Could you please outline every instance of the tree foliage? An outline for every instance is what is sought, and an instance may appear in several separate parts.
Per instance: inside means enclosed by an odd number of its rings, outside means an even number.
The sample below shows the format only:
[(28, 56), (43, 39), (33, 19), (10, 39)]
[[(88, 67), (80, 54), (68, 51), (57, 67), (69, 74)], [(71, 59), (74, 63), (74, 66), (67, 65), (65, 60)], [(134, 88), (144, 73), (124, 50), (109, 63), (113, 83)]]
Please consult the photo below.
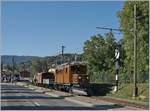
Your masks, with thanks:
[(86, 41), (84, 45), (84, 61), (85, 59), (88, 63), (88, 72), (91, 76), (91, 81), (94, 82), (111, 82), (113, 81), (114, 71), (114, 61), (113, 63), (115, 49), (117, 45), (116, 41), (113, 34), (110, 32), (105, 35), (105, 37), (104, 37), (100, 35), (92, 36), (91, 39)]
[[(134, 65), (133, 67), (134, 59), (134, 39), (133, 28), (134, 24), (133, 20), (134, 14), (134, 6), (136, 3), (136, 8), (137, 24), (136, 22), (137, 30), (136, 29), (137, 37), (137, 68), (138, 80), (139, 82), (143, 82), (147, 79), (146, 78), (148, 79), (148, 59), (149, 61), (148, 54), (148, 49), (149, 43), (148, 45), (149, 37), (149, 5), (148, 1), (129, 1), (125, 2), (123, 10), (122, 9), (119, 13), (118, 11), (118, 15), (120, 22), (120, 26), (122, 30), (123, 28), (123, 32), (124, 48), (126, 57), (124, 59), (124, 71), (121, 73), (126, 73), (127, 78), (133, 78), (133, 73)], [(130, 81), (131, 83), (132, 79)]]
[(136, 32), (137, 36), (137, 72), (138, 82), (144, 82), (148, 80), (148, 59), (149, 61), (148, 55), (148, 51), (149, 43), (148, 45), (149, 37), (149, 30), (148, 32), (149, 26), (149, 10), (148, 1), (126, 1), (122, 10), (117, 13), (119, 19), (120, 25), (120, 27), (123, 31), (123, 38), (117, 42), (116, 42), (114, 37), (112, 33), (108, 33), (104, 36), (99, 35), (95, 36), (92, 36), (91, 39), (86, 41), (84, 45), (84, 58), (88, 63), (88, 72), (91, 76), (91, 80), (95, 82), (107, 82), (105, 81), (111, 82), (114, 80), (115, 70), (114, 65), (115, 67), (114, 58), (114, 54), (116, 46), (119, 48), (120, 54), (121, 52), (120, 57), (121, 57), (119, 62), (121, 66), (119, 72), (120, 82), (125, 82), (125, 83), (129, 82), (133, 82), (134, 58), (134, 35), (133, 31), (134, 25), (134, 6), (136, 3), (136, 16), (137, 22), (136, 24), (137, 28)]

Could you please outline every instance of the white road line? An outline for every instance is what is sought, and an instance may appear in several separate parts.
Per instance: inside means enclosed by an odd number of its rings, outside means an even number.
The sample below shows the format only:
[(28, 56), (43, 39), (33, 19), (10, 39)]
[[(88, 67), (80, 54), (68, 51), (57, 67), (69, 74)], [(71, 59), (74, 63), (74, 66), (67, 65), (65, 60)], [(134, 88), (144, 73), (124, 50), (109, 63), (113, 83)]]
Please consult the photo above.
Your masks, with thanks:
[(37, 106), (40, 106), (40, 104), (36, 102), (33, 103)]
[(77, 104), (82, 105), (88, 107), (94, 107), (94, 105), (90, 103), (84, 102), (70, 98), (66, 98), (64, 99), (70, 102), (73, 102)]
[(45, 94), (49, 95), (53, 97), (60, 97), (60, 96), (52, 93), (46, 92)]

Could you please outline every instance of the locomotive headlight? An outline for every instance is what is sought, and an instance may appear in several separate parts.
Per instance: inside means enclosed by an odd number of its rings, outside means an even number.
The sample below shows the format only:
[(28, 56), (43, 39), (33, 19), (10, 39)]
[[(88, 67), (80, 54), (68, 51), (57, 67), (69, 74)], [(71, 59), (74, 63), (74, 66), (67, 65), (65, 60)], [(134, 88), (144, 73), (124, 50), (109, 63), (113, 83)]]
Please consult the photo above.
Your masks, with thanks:
[(86, 78), (89, 79), (89, 77)]
[(81, 79), (80, 75), (78, 78)]

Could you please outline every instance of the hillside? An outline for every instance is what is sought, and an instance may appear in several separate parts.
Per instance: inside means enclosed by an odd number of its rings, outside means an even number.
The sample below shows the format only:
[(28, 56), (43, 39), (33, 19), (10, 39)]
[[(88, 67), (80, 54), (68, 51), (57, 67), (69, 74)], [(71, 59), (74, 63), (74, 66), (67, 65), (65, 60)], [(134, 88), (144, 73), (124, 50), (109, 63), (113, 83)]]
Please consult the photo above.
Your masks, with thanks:
[(12, 60), (13, 56), (16, 63), (17, 64), (21, 63), (22, 62), (26, 62), (31, 60), (35, 58), (40, 58), (36, 56), (24, 56), (10, 55), (3, 55), (2, 57), (1, 55), (1, 60), (3, 64), (12, 64)]
[[(61, 61), (62, 57), (61, 55), (53, 56), (40, 57), (36, 56), (24, 56), (10, 55), (4, 55), (2, 56), (1, 57), (2, 63), (5, 64), (12, 64), (12, 58), (14, 57), (16, 65), (17, 64), (19, 64), (23, 62), (27, 62), (32, 60), (35, 59), (41, 59), (44, 58), (42, 59), (46, 58), (48, 61), (52, 62), (56, 62), (57, 60), (58, 65)], [(64, 54), (63, 61), (64, 59), (64, 62), (70, 61), (74, 61), (75, 59), (75, 54)], [(77, 60), (81, 60), (81, 56), (83, 56), (81, 54), (77, 54)]]

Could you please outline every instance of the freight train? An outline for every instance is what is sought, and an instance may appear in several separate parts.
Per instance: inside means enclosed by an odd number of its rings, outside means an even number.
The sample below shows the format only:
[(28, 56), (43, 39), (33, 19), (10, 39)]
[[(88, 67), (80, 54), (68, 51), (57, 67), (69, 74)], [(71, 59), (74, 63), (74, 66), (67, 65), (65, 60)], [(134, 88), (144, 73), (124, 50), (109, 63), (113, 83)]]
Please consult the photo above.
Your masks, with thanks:
[(89, 79), (89, 75), (87, 73), (87, 67), (85, 63), (81, 62), (73, 62), (71, 63), (66, 63), (59, 65), (54, 69), (50, 69), (49, 72), (45, 73), (39, 73), (34, 76), (34, 81), (35, 85), (41, 86), (45, 86), (46, 84), (52, 88), (56, 89), (57, 90), (64, 90), (73, 93), (78, 93), (83, 94), (90, 95), (90, 91), (89, 84), (90, 80)]

